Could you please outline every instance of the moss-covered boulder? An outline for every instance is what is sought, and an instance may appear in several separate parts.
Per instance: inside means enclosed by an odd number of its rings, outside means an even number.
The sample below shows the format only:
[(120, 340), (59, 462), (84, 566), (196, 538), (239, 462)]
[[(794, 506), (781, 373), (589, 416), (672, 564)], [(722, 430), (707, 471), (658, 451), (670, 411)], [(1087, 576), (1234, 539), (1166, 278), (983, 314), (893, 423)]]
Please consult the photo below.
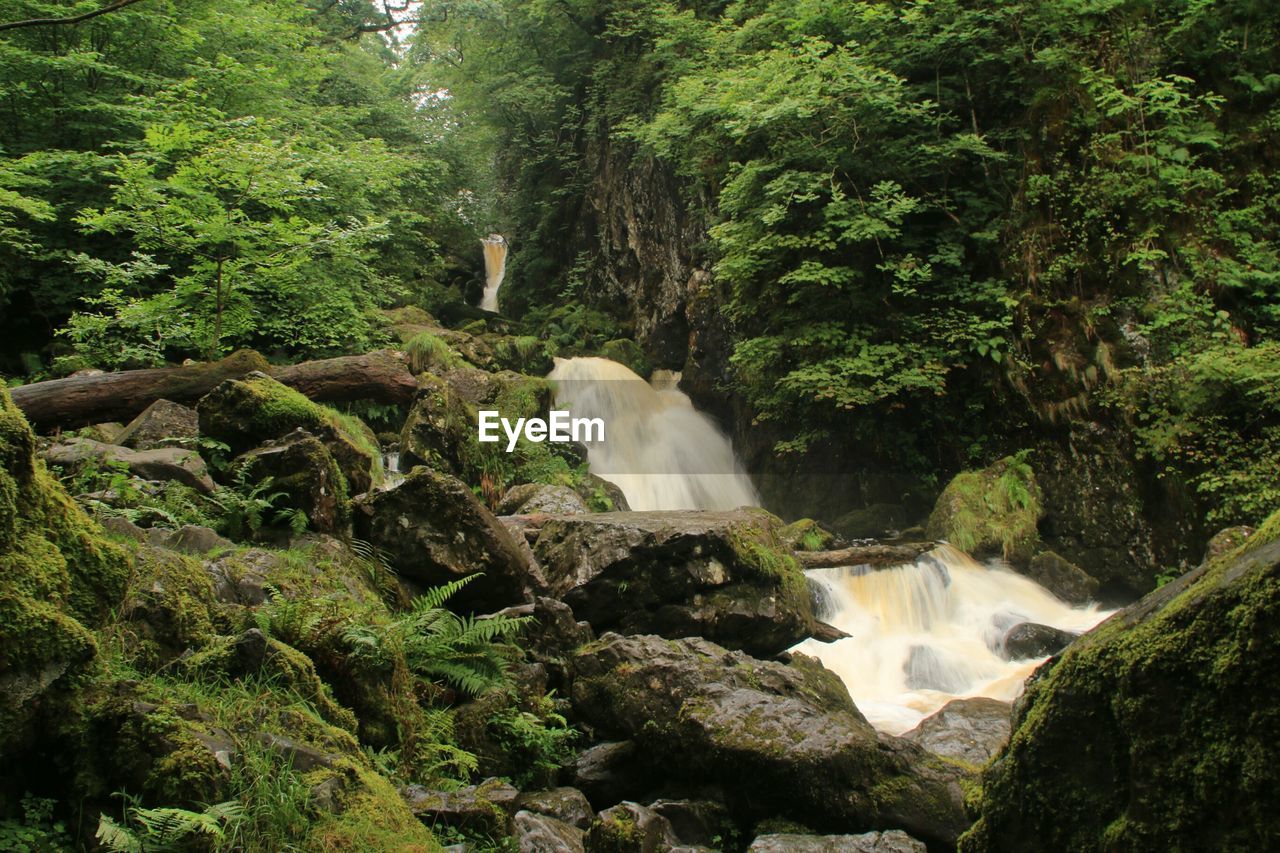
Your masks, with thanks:
[(137, 544), (133, 549), (134, 570), (119, 611), (120, 622), (129, 629), (130, 655), (138, 665), (149, 668), (169, 663), (180, 656), (201, 648), (214, 638), (219, 618), (212, 579), (199, 560), (167, 549)]
[(775, 654), (811, 635), (814, 626), (808, 589), (800, 568), (778, 537), (782, 522), (763, 510), (742, 509), (716, 512), (690, 511), (602, 513), (551, 517), (544, 522), (533, 549), (555, 596), (563, 597), (577, 615), (598, 630), (657, 634), (670, 637), (703, 636), (729, 647), (764, 656)]
[(1265, 850), (1280, 845), (1280, 812), (1275, 807), (1275, 791), (1280, 788), (1280, 524), (1279, 513), (1235, 550), (1162, 587), (1088, 633), (1039, 670), (1016, 707), (1010, 744), (985, 772), (979, 821), (962, 842), (964, 851), (1217, 850)]
[(241, 380), (227, 380), (208, 393), (197, 405), (200, 434), (227, 444), (232, 455), (239, 455), (273, 440), (282, 438), (298, 429), (303, 429), (323, 442), (336, 461), (347, 481), (352, 495), (368, 491), (380, 476), (380, 454), (375, 435), (357, 419), (345, 416), (313, 402), (303, 395), (260, 372), (253, 372)]
[(399, 574), (431, 586), (478, 574), (483, 576), (467, 585), (454, 600), (457, 604), (489, 612), (532, 599), (530, 593), (542, 589), (543, 581), (530, 555), (463, 482), (450, 475), (420, 466), (393, 488), (369, 494), (355, 503), (354, 521), (355, 535), (375, 545)]
[(809, 659), (796, 655), (791, 665), (760, 661), (700, 639), (665, 640), (659, 637), (606, 635), (581, 649), (574, 660), (573, 704), (578, 715), (605, 735), (633, 738), (638, 757), (668, 780), (721, 785), (729, 806), (740, 814), (763, 818), (779, 814), (825, 831), (902, 828), (925, 840), (948, 845), (968, 826), (961, 787), (969, 772), (901, 739), (878, 734), (855, 707), (839, 677)]
[(194, 409), (168, 400), (160, 399), (151, 404), (116, 435), (113, 443), (137, 450), (151, 449), (165, 446), (179, 440), (194, 442), (198, 435), (198, 415)]
[(248, 483), (256, 483), (271, 477), (270, 493), (283, 493), (283, 502), (278, 506), (303, 513), (310, 528), (323, 533), (339, 533), (345, 531), (350, 517), (346, 478), (325, 443), (305, 430), (299, 429), (282, 438), (270, 441), (243, 454), (234, 461), (231, 467), (234, 476)]
[(127, 552), (106, 540), (99, 526), (90, 520), (35, 457), (35, 436), (4, 388), (0, 388), (0, 756), (23, 737), (28, 726), (43, 712), (55, 712), (58, 700), (86, 674), (99, 649), (91, 628), (99, 624), (120, 602), (130, 570)]
[(1006, 457), (984, 469), (961, 472), (944, 488), (927, 523), (927, 538), (946, 541), (962, 550), (981, 557), (998, 556), (1024, 567), (1034, 554), (1039, 538), (1037, 524), (1042, 513), (1040, 490), (1031, 466), (1021, 457)]

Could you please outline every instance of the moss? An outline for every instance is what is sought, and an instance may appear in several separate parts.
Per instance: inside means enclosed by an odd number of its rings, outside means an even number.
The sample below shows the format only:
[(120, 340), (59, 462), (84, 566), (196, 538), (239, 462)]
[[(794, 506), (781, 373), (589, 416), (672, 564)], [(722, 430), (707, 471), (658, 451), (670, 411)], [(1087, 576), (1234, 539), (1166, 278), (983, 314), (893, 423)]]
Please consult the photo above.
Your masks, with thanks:
[(652, 371), (652, 366), (642, 348), (634, 341), (630, 339), (615, 339), (607, 342), (601, 347), (600, 355), (605, 358), (623, 364), (641, 377), (648, 377)]
[(201, 435), (227, 443), (233, 454), (240, 454), (273, 439), (278, 439), (297, 429), (306, 430), (322, 440), (336, 459), (353, 492), (366, 492), (380, 475), (380, 452), (375, 435), (356, 418), (315, 403), (299, 392), (280, 383), (263, 373), (255, 372), (240, 380), (227, 380), (209, 393), (197, 406)]
[(1280, 513), (1236, 549), (1160, 589), (1090, 633), (1032, 679), (1020, 704), (1009, 745), (985, 773), (979, 824), (962, 840), (964, 850), (1051, 849), (1269, 849), (1280, 836), (1280, 817), (1271, 806), (1280, 776), (1274, 753), (1280, 734), (1280, 638), (1273, 627), (1280, 622)]
[(940, 496), (928, 521), (927, 534), (930, 538), (944, 540), (964, 551), (980, 555), (998, 555), (1008, 560), (1025, 562), (1031, 558), (1039, 541), (1037, 525), (1042, 513), (1040, 490), (1031, 467), (1020, 454), (1002, 459), (985, 469), (961, 472), (949, 483)]
[(779, 538), (784, 545), (796, 551), (816, 551), (829, 548), (834, 540), (834, 535), (822, 527), (818, 522), (806, 518), (793, 522), (782, 529), (779, 534)]
[(313, 825), (302, 845), (303, 850), (318, 851), (376, 850), (385, 851), (435, 851), (443, 849), (430, 831), (413, 815), (393, 785), (381, 776), (363, 768), (354, 771), (356, 783), (341, 795), (337, 814), (327, 814)]
[(35, 437), (6, 391), (0, 387), (0, 686), (0, 752), (41, 707), (40, 697), (51, 690), (69, 690), (85, 674), (98, 649), (90, 632), (119, 602), (130, 570), (125, 550), (107, 540), (100, 527), (81, 510), (35, 457)]
[(417, 334), (404, 345), (408, 355), (412, 372), (416, 374), (426, 372), (438, 373), (459, 366), (463, 363), (462, 357), (452, 349), (446, 341), (438, 335), (429, 331), (424, 331)]
[(130, 626), (134, 654), (140, 665), (150, 667), (162, 664), (184, 652), (202, 647), (215, 636), (215, 604), (212, 579), (199, 560), (175, 552), (134, 544), (134, 568), (120, 612), (120, 618)]

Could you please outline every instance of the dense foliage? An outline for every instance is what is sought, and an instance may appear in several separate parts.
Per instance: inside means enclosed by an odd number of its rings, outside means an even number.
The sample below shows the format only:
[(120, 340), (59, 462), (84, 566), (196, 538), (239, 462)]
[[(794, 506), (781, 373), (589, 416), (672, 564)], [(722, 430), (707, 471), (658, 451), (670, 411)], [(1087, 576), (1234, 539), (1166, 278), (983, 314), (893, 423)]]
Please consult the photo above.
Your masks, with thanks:
[[(448, 99), (432, 97), (419, 67), (405, 62), (394, 41), (358, 30), (379, 18), (367, 4), (239, 0), (229, 3), (143, 2), (79, 24), (17, 28), (0, 33), (0, 90), (6, 118), (0, 124), (0, 308), (7, 343), (1, 370), (33, 370), (51, 351), (73, 357), (59, 366), (137, 367), (190, 356), (208, 356), (246, 345), (285, 355), (333, 354), (370, 348), (376, 332), (367, 315), (375, 307), (414, 300), (443, 280), (447, 246), (467, 246), (480, 203), (479, 152), (461, 150), (446, 131), (454, 119)], [(0, 23), (86, 10), (82, 5), (18, 1), (0, 4)]]
[(1258, 0), (1153, 3), (1116, 0), (990, 3), (969, 1), (828, 3), (755, 0), (729, 3), (592, 0), (445, 4), (452, 25), (421, 41), (473, 115), (487, 117), (497, 136), (513, 229), (529, 238), (511, 262), (522, 301), (549, 306), (577, 293), (595, 222), (583, 208), (605, 145), (632, 146), (639, 156), (656, 156), (680, 177), (686, 201), (709, 225), (705, 253), (724, 292), (732, 339), (733, 390), (744, 394), (758, 419), (776, 422), (783, 450), (798, 450), (834, 434), (909, 469), (965, 465), (1016, 448), (1021, 433), (1099, 416), (1134, 426), (1138, 451), (1192, 484), (1214, 521), (1257, 520), (1278, 504), (1268, 473), (1279, 460), (1274, 384), (1280, 259), (1274, 158), (1280, 114), (1276, 19)]

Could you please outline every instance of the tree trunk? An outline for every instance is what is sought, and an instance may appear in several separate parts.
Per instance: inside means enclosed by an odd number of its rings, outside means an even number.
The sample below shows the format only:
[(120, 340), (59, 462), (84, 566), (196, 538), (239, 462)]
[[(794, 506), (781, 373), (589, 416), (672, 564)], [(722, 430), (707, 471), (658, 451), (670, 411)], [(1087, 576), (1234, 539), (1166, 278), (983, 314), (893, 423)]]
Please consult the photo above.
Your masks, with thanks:
[(802, 569), (829, 568), (864, 565), (885, 566), (908, 564), (938, 545), (934, 541), (896, 545), (878, 544), (854, 547), (832, 551), (796, 552), (795, 556)]
[(387, 351), (322, 360), (273, 369), (260, 354), (252, 351), (239, 351), (220, 361), (195, 365), (78, 376), (10, 388), (11, 398), (37, 430), (46, 431), (59, 427), (68, 429), (106, 421), (128, 422), (159, 398), (191, 406), (223, 380), (240, 378), (253, 371), (265, 372), (314, 400), (327, 402), (362, 400), (399, 404), (411, 402), (418, 386), (402, 357)]

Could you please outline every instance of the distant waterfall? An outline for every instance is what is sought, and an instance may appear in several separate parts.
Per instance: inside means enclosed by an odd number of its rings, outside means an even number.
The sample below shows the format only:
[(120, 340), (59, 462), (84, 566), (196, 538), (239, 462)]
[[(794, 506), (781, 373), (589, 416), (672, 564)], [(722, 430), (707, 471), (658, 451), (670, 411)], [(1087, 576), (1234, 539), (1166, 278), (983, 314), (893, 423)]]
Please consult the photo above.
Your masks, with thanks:
[(709, 418), (695, 409), (687, 395), (675, 388), (676, 377), (668, 371), (654, 378), (657, 389), (625, 366), (603, 358), (559, 359), (548, 378), (555, 382), (557, 402), (576, 416), (603, 418), (606, 426), (606, 442), (590, 447), (588, 461), (592, 472), (620, 486), (632, 510), (726, 509), (759, 504), (759, 496), (735, 457), (730, 441)]
[(485, 311), (498, 313), (498, 292), (505, 274), (505, 266), (508, 248), (505, 238), (497, 234), (492, 234), (487, 238), (482, 240), (485, 268), (485, 285), (480, 306)]
[(997, 564), (985, 566), (958, 550), (944, 544), (911, 564), (885, 570), (859, 566), (809, 571), (808, 576), (820, 586), (824, 612), (819, 617), (851, 635), (832, 644), (806, 641), (796, 649), (817, 658), (843, 679), (857, 707), (875, 727), (896, 734), (904, 732), (954, 698), (977, 695), (1012, 701), (1021, 691), (1024, 680), (1044, 659), (1007, 661), (999, 654), (1005, 633), (1017, 623), (1034, 622), (1073, 632), (1085, 632), (1110, 614), (1093, 606), (1072, 608), (1029, 579)]

